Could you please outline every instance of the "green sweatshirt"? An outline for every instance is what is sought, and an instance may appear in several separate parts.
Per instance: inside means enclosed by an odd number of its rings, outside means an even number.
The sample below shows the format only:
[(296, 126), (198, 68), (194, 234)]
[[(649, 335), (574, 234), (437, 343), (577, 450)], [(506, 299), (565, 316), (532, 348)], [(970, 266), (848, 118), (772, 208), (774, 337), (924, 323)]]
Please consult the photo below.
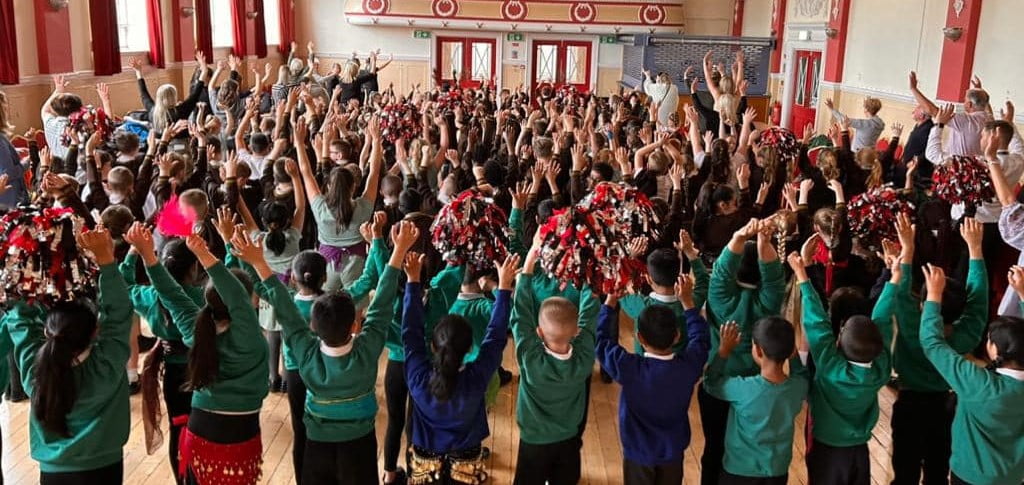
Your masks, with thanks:
[[(130, 298), (136, 314), (145, 319), (155, 336), (166, 341), (181, 341), (182, 337), (176, 326), (165, 318), (164, 308), (159, 304), (159, 297), (155, 288), (150, 285), (138, 285), (135, 280), (135, 269), (139, 256), (130, 252), (118, 267), (120, 272), (128, 284)], [(203, 287), (189, 285), (182, 287), (187, 295), (199, 306), (205, 305), (205, 291)], [(166, 362), (174, 364), (187, 364), (187, 353), (163, 356)]]
[[(678, 353), (687, 347), (687, 336), (685, 310), (675, 295), (665, 296), (652, 293), (648, 296), (633, 294), (626, 295), (620, 300), (621, 310), (634, 321), (634, 334), (638, 333), (638, 318), (645, 308), (657, 304), (667, 306), (672, 309), (676, 316), (680, 339), (678, 343), (672, 347), (673, 353)], [(696, 278), (693, 297), (697, 309), (702, 308), (706, 302), (710, 277), (703, 263), (698, 259), (691, 263)], [(643, 351), (638, 338), (634, 340), (634, 353), (642, 355)]]
[[(80, 364), (73, 366), (72, 371), (76, 394), (72, 410), (66, 417), (70, 437), (61, 436), (44, 429), (33, 412), (29, 414), (30, 426), (29, 430), (31, 457), (39, 462), (41, 472), (53, 473), (83, 471), (106, 467), (122, 460), (124, 444), (128, 441), (131, 416), (125, 363), (130, 355), (129, 341), (133, 309), (129, 298), (127, 285), (114, 264), (101, 266), (99, 281), (99, 295), (98, 334), (87, 357)], [(14, 346), (15, 356), (21, 370), (21, 380), (27, 395), (32, 396), (35, 390), (34, 375), (37, 353), (45, 341), (44, 332), (45, 313), (42, 307), (19, 303), (5, 318)]]
[[(846, 447), (866, 444), (871, 438), (872, 429), (878, 421), (879, 411), (877, 392), (889, 381), (891, 373), (891, 360), (892, 326), (891, 311), (880, 306), (875, 308), (874, 321), (882, 335), (883, 351), (875, 360), (866, 366), (850, 362), (837, 347), (830, 320), (813, 285), (808, 281), (800, 284), (802, 294), (803, 324), (816, 368), (809, 396), (810, 413), (813, 418), (813, 436), (815, 440), (833, 447)], [(887, 282), (882, 296), (896, 292), (896, 286)]]
[[(899, 376), (900, 388), (922, 392), (945, 392), (949, 390), (949, 386), (924, 354), (920, 341), (921, 308), (919, 301), (911, 295), (910, 283), (911, 265), (903, 264), (902, 271), (905, 276), (899, 286), (896, 298), (895, 309), (896, 324), (898, 329), (894, 354), (894, 367)], [(986, 267), (983, 260), (970, 260), (966, 283), (967, 299), (963, 314), (952, 326), (952, 332), (947, 339), (950, 345), (957, 353), (962, 354), (972, 351), (981, 340), (988, 318), (988, 284)]]
[(781, 261), (760, 262), (761, 283), (758, 288), (747, 288), (740, 286), (736, 279), (742, 260), (742, 255), (734, 253), (726, 248), (721, 254), (713, 267), (708, 292), (708, 320), (711, 325), (711, 349), (709, 355), (716, 356), (720, 341), (719, 330), (723, 324), (734, 321), (739, 325), (741, 341), (724, 367), (726, 376), (749, 376), (758, 374), (759, 370), (751, 354), (751, 336), (754, 323), (765, 316), (780, 314), (785, 292), (785, 281)]
[[(704, 388), (709, 394), (730, 403), (731, 407), (728, 418), (725, 439), (724, 469), (732, 474), (747, 477), (778, 477), (787, 474), (792, 456), (795, 417), (800, 411), (808, 391), (808, 382), (805, 369), (798, 358), (790, 359), (791, 374), (787, 380), (779, 384), (770, 383), (759, 374), (746, 377), (730, 377), (726, 374), (727, 362), (715, 352), (704, 379)], [(729, 360), (736, 359), (737, 346)]]
[(1024, 379), (1019, 370), (1016, 377), (979, 367), (963, 357), (944, 337), (944, 326), (940, 304), (929, 301), (924, 304), (923, 317), (921, 324), (920, 343), (926, 356), (938, 372), (958, 395), (958, 403), (952, 427), (952, 455), (950, 461), (951, 471), (963, 480), (974, 485), (1020, 485), (1024, 477)]
[(592, 372), (595, 356), (595, 324), (600, 301), (587, 289), (583, 293), (578, 320), (581, 333), (573, 340), (570, 355), (564, 360), (551, 354), (536, 332), (538, 325), (537, 304), (533, 289), (533, 275), (522, 274), (519, 278), (515, 295), (512, 323), (512, 329), (521, 377), (517, 400), (517, 421), (522, 441), (531, 444), (547, 444), (562, 441), (575, 436), (583, 419), (586, 400), (585, 385)]
[(376, 413), (378, 408), (375, 393), (379, 357), (383, 350), (388, 324), (394, 318), (392, 301), (396, 296), (398, 269), (388, 266), (383, 272), (373, 302), (369, 308), (361, 332), (353, 338), (343, 355), (329, 355), (324, 351), (337, 352), (338, 348), (326, 348), (309, 326), (294, 303), (288, 290), (275, 276), (263, 281), (269, 291), (269, 296), (293, 359), (299, 366), (298, 370), (307, 389), (303, 421), (310, 439), (326, 442), (342, 442), (354, 440), (373, 432)]
[[(215, 288), (227, 307), (231, 321), (227, 329), (216, 336), (219, 363), (217, 375), (213, 383), (193, 392), (192, 406), (206, 411), (240, 413), (259, 411), (269, 388), (267, 373), (269, 351), (248, 292), (223, 263), (218, 263), (207, 270)], [(194, 344), (195, 321), (201, 310), (161, 264), (147, 267), (147, 272), (160, 297), (161, 304), (170, 312), (173, 321), (183, 336), (183, 342), (191, 348)]]
[(473, 332), (473, 345), (464, 358), (464, 363), (469, 363), (475, 361), (486, 333), (487, 327), (490, 321), (494, 306), (494, 301), (481, 294), (464, 296), (460, 294), (449, 310), (450, 314), (462, 316), (469, 322)]

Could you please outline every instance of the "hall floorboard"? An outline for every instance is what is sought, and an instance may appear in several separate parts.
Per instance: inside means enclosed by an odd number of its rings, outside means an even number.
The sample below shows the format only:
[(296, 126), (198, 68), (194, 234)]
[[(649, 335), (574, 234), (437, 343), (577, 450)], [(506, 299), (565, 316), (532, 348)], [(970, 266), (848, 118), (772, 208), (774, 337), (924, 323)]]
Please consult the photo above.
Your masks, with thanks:
[[(622, 456), (618, 436), (617, 410), (619, 387), (615, 384), (601, 383), (595, 364), (589, 413), (582, 453), (583, 485), (609, 485), (621, 483)], [(490, 484), (511, 484), (517, 452), (518, 429), (515, 423), (515, 394), (518, 383), (518, 371), (511, 338), (504, 352), (504, 366), (515, 374), (514, 382), (502, 388), (496, 404), (489, 414), (490, 436), (484, 443), (492, 449)], [(291, 447), (292, 437), (287, 400), (284, 394), (271, 394), (266, 399), (260, 416), (264, 448), (263, 484), (294, 484), (294, 472), (291, 461)], [(5, 402), (0, 408), (0, 422), (3, 434), (3, 474), (6, 485), (25, 485), (38, 483), (38, 465), (29, 455), (28, 431), (27, 424), (29, 407), (27, 402), (15, 403)], [(155, 455), (147, 455), (143, 439), (140, 396), (132, 396), (132, 421), (130, 438), (124, 449), (124, 483), (135, 485), (174, 483), (165, 445)], [(890, 482), (890, 415), (895, 394), (885, 387), (880, 393), (881, 416), (869, 444), (873, 484), (884, 485)], [(689, 411), (693, 439), (684, 456), (685, 485), (699, 485), (700, 456), (703, 445), (697, 401), (693, 398)], [(794, 459), (790, 468), (790, 484), (806, 484), (806, 474), (802, 458), (805, 447), (803, 433), (805, 412), (798, 417), (794, 442)], [(383, 377), (387, 356), (382, 356), (376, 393), (382, 410), (377, 415), (376, 426), (378, 445), (382, 443), (386, 422), (384, 407)], [(632, 349), (632, 323), (623, 317), (621, 325), (621, 342), (628, 349)], [(378, 450), (378, 458), (382, 467), (382, 456)]]

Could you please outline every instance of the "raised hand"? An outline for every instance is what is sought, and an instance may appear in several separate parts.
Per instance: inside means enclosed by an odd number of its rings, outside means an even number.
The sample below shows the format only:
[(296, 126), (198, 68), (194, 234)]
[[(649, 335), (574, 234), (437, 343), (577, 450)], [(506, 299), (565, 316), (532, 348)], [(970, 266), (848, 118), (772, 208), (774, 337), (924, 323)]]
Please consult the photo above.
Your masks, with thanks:
[(514, 286), (516, 275), (521, 271), (520, 264), (520, 256), (516, 254), (511, 254), (506, 257), (504, 261), (500, 263), (496, 262), (494, 263), (498, 273), (499, 279), (499, 290), (512, 290)]
[(422, 267), (424, 262), (425, 256), (417, 252), (411, 251), (406, 254), (404, 262), (404, 269), (407, 276), (407, 281), (410, 282), (415, 283), (419, 282)]
[(939, 112), (935, 116), (935, 123), (942, 125), (948, 124), (952, 119), (954, 115), (955, 111), (954, 105), (950, 103), (945, 105), (939, 109)]
[(216, 229), (223, 241), (231, 241), (235, 234), (235, 217), (230, 208), (224, 207), (219, 207), (216, 212)]
[(1017, 292), (1018, 298), (1024, 300), (1024, 269), (1020, 266), (1012, 266), (1008, 273), (1008, 280), (1011, 287)]
[(679, 239), (675, 246), (676, 249), (692, 262), (699, 257), (699, 252), (695, 247), (693, 240), (689, 233), (684, 229), (679, 231)]
[(982, 249), (983, 231), (981, 223), (974, 218), (964, 218), (960, 226), (960, 233), (968, 247), (970, 259), (983, 259)]
[(648, 243), (648, 239), (645, 237), (638, 237), (631, 240), (627, 246), (628, 253), (630, 257), (636, 259), (643, 255), (646, 251)]
[(151, 266), (158, 261), (155, 252), (155, 245), (151, 230), (140, 222), (135, 222), (129, 229), (124, 236), (124, 240), (130, 244), (143, 260), (147, 266)]
[(787, 261), (793, 271), (797, 281), (801, 283), (808, 280), (805, 260), (798, 252), (793, 252), (787, 257)]
[(242, 261), (254, 267), (265, 265), (265, 261), (262, 246), (262, 236), (255, 241), (245, 234), (245, 227), (242, 225), (238, 225), (235, 230), (233, 236), (230, 240), (232, 247), (232, 253)]
[(101, 223), (93, 230), (88, 230), (78, 235), (77, 240), (79, 246), (91, 253), (97, 265), (103, 266), (109, 264), (113, 264), (115, 261), (112, 238), (109, 233)]
[(720, 344), (718, 353), (721, 358), (727, 359), (740, 341), (740, 331), (738, 325), (734, 320), (723, 325), (720, 329)]
[(944, 271), (941, 267), (935, 266), (931, 264), (927, 264), (921, 268), (926, 281), (927, 297), (928, 301), (942, 303), (942, 296), (946, 283), (946, 279)]
[(693, 278), (688, 274), (680, 274), (675, 285), (675, 294), (679, 300), (683, 305), (684, 309), (691, 309), (696, 307), (693, 294), (694, 293), (695, 283)]

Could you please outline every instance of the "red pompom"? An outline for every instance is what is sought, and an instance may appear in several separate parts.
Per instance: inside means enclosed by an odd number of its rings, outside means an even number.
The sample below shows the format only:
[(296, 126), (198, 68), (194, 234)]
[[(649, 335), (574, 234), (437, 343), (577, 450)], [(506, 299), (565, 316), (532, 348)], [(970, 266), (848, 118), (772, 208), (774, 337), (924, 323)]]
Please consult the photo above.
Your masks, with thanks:
[(102, 140), (107, 141), (114, 130), (113, 122), (108, 116), (103, 109), (90, 106), (86, 106), (68, 116), (68, 122), (60, 139), (62, 145), (67, 146), (74, 144), (76, 138), (83, 142), (93, 134), (98, 132)]
[(178, 196), (173, 193), (171, 197), (165, 204), (157, 216), (157, 227), (164, 236), (186, 237), (192, 234), (195, 230), (195, 225), (197, 218), (195, 212), (191, 208), (180, 203)]
[(914, 214), (914, 205), (903, 199), (899, 193), (891, 188), (878, 188), (854, 197), (847, 206), (847, 223), (852, 235), (859, 238), (868, 248), (879, 249), (883, 239), (896, 240), (895, 222), (899, 214), (906, 214), (912, 218)]
[(381, 133), (385, 140), (391, 143), (395, 143), (398, 139), (410, 140), (419, 137), (422, 130), (420, 115), (415, 105), (408, 103), (395, 103), (383, 107), (380, 112), (380, 125)]
[(934, 191), (937, 197), (951, 204), (961, 204), (975, 208), (991, 200), (996, 196), (987, 165), (983, 162), (974, 157), (953, 156), (946, 163), (936, 166), (933, 173)]
[(453, 265), (468, 265), (476, 269), (492, 268), (494, 263), (502, 261), (507, 257), (510, 238), (506, 215), (503, 210), (476, 190), (468, 190), (463, 192), (441, 209), (431, 227), (433, 244), (447, 262)]

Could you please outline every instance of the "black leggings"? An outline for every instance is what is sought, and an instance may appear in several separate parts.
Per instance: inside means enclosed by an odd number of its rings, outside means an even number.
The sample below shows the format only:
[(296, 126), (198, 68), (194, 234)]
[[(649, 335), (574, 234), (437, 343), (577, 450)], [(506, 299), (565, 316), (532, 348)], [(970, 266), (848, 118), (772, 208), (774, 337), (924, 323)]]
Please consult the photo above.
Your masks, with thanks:
[(118, 462), (101, 468), (90, 470), (71, 472), (41, 472), (39, 483), (42, 485), (84, 485), (107, 484), (121, 484), (123, 481), (123, 461), (119, 460)]
[(701, 485), (718, 485), (723, 471), (722, 465), (725, 449), (725, 434), (729, 412), (729, 403), (713, 397), (704, 390), (703, 385), (698, 386), (698, 400), (702, 430), (705, 440), (705, 445), (701, 459)]
[(187, 380), (187, 364), (172, 364), (164, 361), (163, 394), (169, 425), (168, 454), (175, 479), (179, 485), (183, 482), (178, 475), (179, 459), (178, 461), (179, 439), (182, 426), (172, 423), (176, 417), (190, 414), (191, 406), (192, 392), (182, 390)]
[[(265, 331), (266, 340), (269, 348), (269, 356), (268, 360), (269, 366), (269, 379), (272, 383), (276, 384), (280, 382), (282, 378), (279, 369), (280, 369), (282, 345), (282, 337), (280, 331)], [(271, 392), (277, 392), (278, 390), (272, 388)]]
[(304, 422), (304, 407), (306, 396), (306, 388), (298, 371), (286, 370), (285, 376), (291, 424), (293, 432), (292, 458), (295, 475), (296, 483), (301, 485), (302, 481), (306, 439), (306, 430)]
[[(401, 443), (403, 431), (408, 431), (406, 427), (407, 415), (411, 415), (411, 404), (408, 398), (408, 389), (404, 372), (404, 362), (389, 359), (385, 370), (384, 387), (388, 417), (387, 427), (384, 438), (384, 472), (392, 472), (397, 470), (398, 457), (401, 450)], [(407, 435), (407, 442), (411, 443), (411, 439)]]

